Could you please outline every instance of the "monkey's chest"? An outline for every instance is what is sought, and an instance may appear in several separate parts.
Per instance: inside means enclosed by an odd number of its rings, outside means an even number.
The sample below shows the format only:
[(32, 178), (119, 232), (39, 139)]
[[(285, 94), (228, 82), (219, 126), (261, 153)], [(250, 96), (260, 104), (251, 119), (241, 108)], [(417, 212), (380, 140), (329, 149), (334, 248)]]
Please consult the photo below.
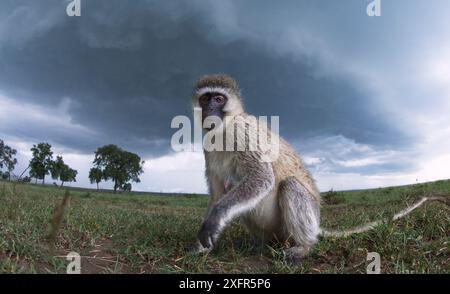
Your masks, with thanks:
[(230, 152), (215, 152), (207, 154), (207, 167), (209, 171), (215, 178), (219, 179), (224, 186), (224, 188), (226, 184), (229, 191), (232, 187), (239, 178), (239, 169), (236, 163), (236, 159), (234, 154)]
[[(256, 235), (262, 239), (266, 239), (270, 238), (280, 230), (280, 213), (276, 193), (276, 188), (268, 193), (257, 205), (255, 208), (241, 216), (241, 219), (243, 223), (252, 234)], [(218, 180), (223, 189), (224, 194), (231, 190), (240, 183), (244, 176), (243, 170), (241, 171), (236, 158), (231, 152), (212, 152), (207, 154), (206, 160), (209, 173), (208, 176)]]

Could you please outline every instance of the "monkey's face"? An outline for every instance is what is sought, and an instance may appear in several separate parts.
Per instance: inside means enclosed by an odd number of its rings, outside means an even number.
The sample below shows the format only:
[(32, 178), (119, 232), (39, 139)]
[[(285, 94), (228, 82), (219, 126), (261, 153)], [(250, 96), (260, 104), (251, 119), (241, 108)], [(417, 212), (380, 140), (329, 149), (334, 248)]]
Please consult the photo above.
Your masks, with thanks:
[(227, 102), (228, 98), (222, 94), (213, 92), (211, 93), (206, 93), (199, 97), (199, 104), (202, 110), (202, 124), (206, 118), (210, 116), (215, 116), (222, 120), (225, 114), (224, 108)]

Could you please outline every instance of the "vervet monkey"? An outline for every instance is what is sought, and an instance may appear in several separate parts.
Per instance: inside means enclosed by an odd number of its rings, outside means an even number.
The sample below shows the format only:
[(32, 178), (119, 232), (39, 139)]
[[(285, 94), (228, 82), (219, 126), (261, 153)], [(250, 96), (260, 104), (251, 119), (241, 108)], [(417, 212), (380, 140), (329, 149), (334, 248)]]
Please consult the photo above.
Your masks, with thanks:
[[(259, 241), (266, 242), (275, 240), (292, 245), (284, 250), (286, 257), (294, 262), (301, 259), (317, 241), (319, 234), (337, 236), (341, 236), (368, 230), (380, 223), (375, 222), (349, 231), (328, 231), (320, 229), (320, 194), (311, 175), (306, 169), (298, 154), (288, 143), (266, 128), (258, 125), (256, 132), (252, 125), (256, 120), (244, 111), (238, 84), (234, 79), (226, 75), (209, 75), (201, 78), (195, 85), (193, 95), (193, 109), (201, 109), (205, 136), (216, 135), (216, 141), (225, 138), (225, 142), (235, 147), (241, 143), (248, 144), (248, 140), (266, 132), (270, 138), (278, 138), (278, 155), (273, 161), (263, 160), (266, 150), (260, 146), (252, 151), (249, 147), (243, 151), (231, 150), (204, 150), (207, 183), (211, 197), (206, 217), (198, 234), (198, 239), (192, 251), (198, 253), (211, 251), (227, 224), (239, 217), (250, 233)], [(239, 134), (230, 138), (228, 131), (236, 126)], [(409, 208), (399, 214), (409, 213)], [(214, 123), (206, 123), (212, 117)], [(422, 199), (420, 205), (428, 199)], [(238, 131), (244, 126), (244, 130)]]

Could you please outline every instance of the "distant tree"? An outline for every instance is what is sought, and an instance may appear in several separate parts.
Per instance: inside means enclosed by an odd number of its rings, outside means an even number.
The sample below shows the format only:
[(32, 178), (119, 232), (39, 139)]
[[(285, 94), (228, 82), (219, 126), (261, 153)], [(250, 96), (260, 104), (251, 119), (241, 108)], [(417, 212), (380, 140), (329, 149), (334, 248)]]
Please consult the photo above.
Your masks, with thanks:
[(91, 168), (89, 173), (89, 177), (91, 184), (96, 183), (97, 187), (97, 192), (99, 189), (99, 184), (102, 180), (103, 178), (103, 174), (101, 169), (99, 168), (94, 167), (92, 168)]
[(51, 175), (54, 180), (58, 180), (64, 168), (65, 163), (64, 162), (62, 156), (57, 156), (55, 161), (52, 161), (51, 165), (50, 170)]
[(35, 145), (31, 148), (32, 154), (32, 158), (30, 161), (30, 176), (31, 176), (37, 179), (41, 179), (43, 184), (45, 184), (45, 176), (49, 174), (53, 164), (53, 153), (51, 150), (51, 145), (47, 143), (40, 143)]
[(78, 173), (77, 170), (75, 170), (66, 165), (62, 172), (60, 176), (61, 184), (61, 188), (65, 182), (76, 182), (76, 177)]
[(30, 167), (29, 176), (34, 179), (35, 179), (35, 184), (37, 184), (38, 176), (34, 170)]
[(11, 180), (11, 175), (18, 161), (15, 157), (16, 153), (17, 155), (17, 150), (14, 149), (9, 146), (4, 144), (4, 141), (0, 139), (0, 169), (4, 168), (5, 166), (8, 172), (8, 179)]
[(51, 175), (54, 180), (58, 180), (58, 178), (61, 182), (61, 188), (65, 182), (72, 182), (76, 181), (76, 176), (78, 172), (76, 170), (72, 169), (66, 164), (64, 162), (62, 156), (57, 156), (56, 160), (52, 162), (50, 171)]
[(2, 179), (5, 180), (11, 179), (10, 178), (10, 173), (9, 172), (6, 172), (2, 173)]
[(122, 190), (126, 192), (130, 192), (132, 189), (132, 185), (131, 183), (128, 183), (124, 184), (121, 188)]
[(26, 183), (27, 183), (31, 182), (31, 178), (28, 176), (26, 176), (18, 180), (21, 182)]
[(114, 183), (114, 193), (119, 189), (123, 190), (124, 186), (131, 181), (136, 183), (140, 182), (139, 175), (143, 173), (143, 167), (144, 161), (136, 154), (123, 150), (115, 145), (107, 145), (97, 149), (93, 163), (95, 168), (100, 169), (104, 180), (112, 180)]

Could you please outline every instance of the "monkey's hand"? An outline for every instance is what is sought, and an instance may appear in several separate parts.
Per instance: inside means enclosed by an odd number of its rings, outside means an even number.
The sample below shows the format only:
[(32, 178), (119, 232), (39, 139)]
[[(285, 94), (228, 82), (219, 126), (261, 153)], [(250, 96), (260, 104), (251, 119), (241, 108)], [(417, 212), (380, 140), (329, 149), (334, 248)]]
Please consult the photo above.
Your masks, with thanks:
[(202, 225), (202, 226), (198, 234), (198, 242), (205, 248), (209, 250), (211, 250), (214, 246), (218, 238), (220, 233), (219, 228), (219, 223), (212, 218), (207, 218)]
[(205, 254), (210, 252), (210, 249), (203, 247), (203, 246), (197, 239), (196, 243), (191, 246), (188, 246), (186, 249), (187, 253), (190, 254), (194, 255), (201, 254)]

